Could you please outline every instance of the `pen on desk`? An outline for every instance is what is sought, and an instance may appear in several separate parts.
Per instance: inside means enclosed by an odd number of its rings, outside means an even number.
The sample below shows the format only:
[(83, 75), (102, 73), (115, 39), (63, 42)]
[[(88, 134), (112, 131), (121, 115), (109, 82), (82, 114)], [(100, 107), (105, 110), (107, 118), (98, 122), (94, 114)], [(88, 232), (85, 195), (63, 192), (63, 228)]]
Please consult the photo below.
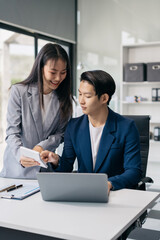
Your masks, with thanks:
[(10, 189), (15, 187), (16, 185), (15, 184), (10, 186), (9, 186), (0, 190), (0, 192), (6, 191)]
[(17, 189), (24, 186), (22, 185), (24, 184), (19, 184), (21, 185), (18, 185), (14, 187), (7, 190), (7, 192), (9, 192), (13, 190)]

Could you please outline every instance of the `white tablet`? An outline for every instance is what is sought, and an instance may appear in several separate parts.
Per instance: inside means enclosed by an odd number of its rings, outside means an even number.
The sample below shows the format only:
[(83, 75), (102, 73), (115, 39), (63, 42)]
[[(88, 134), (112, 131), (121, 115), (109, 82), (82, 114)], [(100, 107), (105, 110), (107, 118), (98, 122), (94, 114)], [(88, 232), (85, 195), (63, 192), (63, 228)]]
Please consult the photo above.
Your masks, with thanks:
[(41, 164), (40, 165), (40, 166), (46, 168), (49, 166), (41, 159), (40, 154), (40, 153), (31, 149), (23, 147), (20, 147), (20, 155), (23, 156), (34, 159), (36, 161)]

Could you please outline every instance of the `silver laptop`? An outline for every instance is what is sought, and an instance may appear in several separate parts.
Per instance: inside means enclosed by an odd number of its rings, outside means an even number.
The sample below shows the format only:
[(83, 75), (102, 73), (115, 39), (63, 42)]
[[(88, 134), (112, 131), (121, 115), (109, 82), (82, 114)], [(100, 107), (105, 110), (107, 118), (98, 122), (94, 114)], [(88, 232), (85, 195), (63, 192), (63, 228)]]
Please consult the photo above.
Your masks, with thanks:
[(41, 173), (37, 173), (37, 177), (39, 184), (43, 200), (48, 201), (54, 201), (87, 202), (101, 202), (103, 203), (108, 202), (108, 186), (107, 181), (108, 179), (106, 174), (88, 173), (60, 173), (56, 172), (52, 173), (42, 172)]

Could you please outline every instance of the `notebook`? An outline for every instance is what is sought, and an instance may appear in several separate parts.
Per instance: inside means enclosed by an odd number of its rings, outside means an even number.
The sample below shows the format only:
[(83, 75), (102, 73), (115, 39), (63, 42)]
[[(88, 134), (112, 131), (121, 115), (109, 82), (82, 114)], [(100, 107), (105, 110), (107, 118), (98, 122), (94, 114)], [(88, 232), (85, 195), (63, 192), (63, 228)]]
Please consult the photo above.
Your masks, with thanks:
[(47, 172), (39, 172), (38, 174), (37, 172), (37, 177), (40, 188), (41, 196), (42, 194), (42, 199), (46, 201), (53, 201), (86, 202), (101, 202), (103, 203), (108, 202), (108, 185), (107, 181), (108, 179), (106, 174), (88, 173), (69, 173)]

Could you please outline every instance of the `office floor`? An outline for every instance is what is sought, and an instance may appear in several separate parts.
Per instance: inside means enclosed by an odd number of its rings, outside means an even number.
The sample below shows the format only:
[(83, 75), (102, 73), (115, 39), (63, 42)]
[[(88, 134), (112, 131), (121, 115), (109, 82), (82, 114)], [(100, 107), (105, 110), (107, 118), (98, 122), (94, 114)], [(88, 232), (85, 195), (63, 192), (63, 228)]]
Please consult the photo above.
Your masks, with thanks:
[[(160, 197), (156, 202), (152, 204), (148, 210), (148, 217), (146, 221), (143, 225), (142, 228), (137, 228), (131, 232), (127, 239), (128, 240), (160, 240)], [(151, 176), (154, 181), (154, 183), (152, 184), (148, 184), (147, 187), (147, 191), (153, 191), (160, 192), (160, 160), (158, 164), (158, 162), (154, 162), (148, 163), (147, 174), (147, 176)]]

